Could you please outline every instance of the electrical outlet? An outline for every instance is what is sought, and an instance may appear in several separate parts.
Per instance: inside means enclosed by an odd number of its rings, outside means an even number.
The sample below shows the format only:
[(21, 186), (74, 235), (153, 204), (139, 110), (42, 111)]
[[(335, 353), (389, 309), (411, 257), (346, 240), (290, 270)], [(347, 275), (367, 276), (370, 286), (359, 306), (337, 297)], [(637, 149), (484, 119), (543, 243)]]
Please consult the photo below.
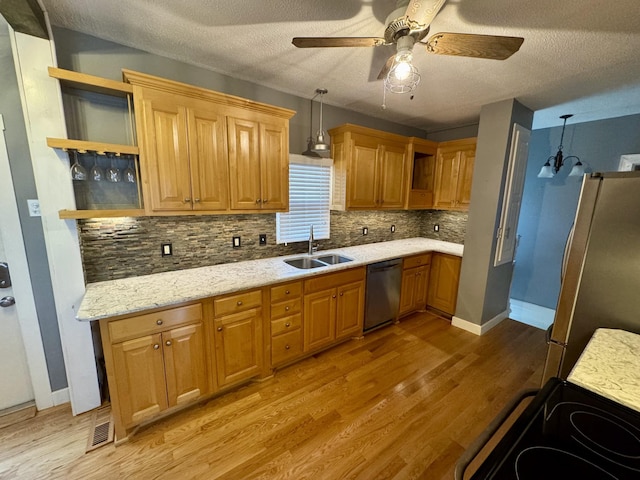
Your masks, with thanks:
[(239, 236), (233, 236), (232, 240), (232, 244), (233, 248), (237, 248), (241, 247), (241, 237)]
[(166, 256), (171, 256), (172, 254), (172, 244), (170, 243), (162, 243), (161, 246), (161, 252), (163, 257)]
[(267, 245), (267, 235), (265, 234), (260, 234), (259, 237), (259, 245)]
[(363, 235), (368, 235), (368, 229), (367, 227), (363, 227), (362, 232)]
[(391, 225), (390, 229), (391, 233), (395, 233), (396, 229), (395, 225)]
[(439, 232), (439, 224), (435, 224), (434, 226), (434, 230), (435, 232)]
[(39, 204), (39, 200), (35, 199), (27, 199), (29, 214), (32, 217), (37, 217), (41, 216), (40, 206)]

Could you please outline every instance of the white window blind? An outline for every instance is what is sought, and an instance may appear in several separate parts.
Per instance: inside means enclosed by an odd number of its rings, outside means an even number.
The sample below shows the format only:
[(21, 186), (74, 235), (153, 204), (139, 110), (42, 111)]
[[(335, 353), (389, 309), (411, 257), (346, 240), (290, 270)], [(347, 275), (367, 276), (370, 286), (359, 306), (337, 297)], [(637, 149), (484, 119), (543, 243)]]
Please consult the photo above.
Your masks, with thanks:
[(277, 243), (281, 243), (305, 241), (309, 239), (310, 226), (314, 225), (314, 239), (330, 239), (330, 193), (332, 160), (324, 158), (312, 158), (292, 153), (290, 157), (289, 174), (289, 213), (276, 213), (276, 229)]

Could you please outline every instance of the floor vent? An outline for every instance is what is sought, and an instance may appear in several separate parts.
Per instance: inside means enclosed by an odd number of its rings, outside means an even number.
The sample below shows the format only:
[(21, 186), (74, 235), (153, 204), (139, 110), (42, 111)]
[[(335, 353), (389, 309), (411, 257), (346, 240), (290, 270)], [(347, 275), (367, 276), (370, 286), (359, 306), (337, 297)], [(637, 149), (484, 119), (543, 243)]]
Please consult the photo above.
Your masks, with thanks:
[(107, 444), (113, 442), (114, 436), (113, 422), (111, 416), (111, 410), (109, 405), (102, 407), (95, 410), (92, 415), (90, 430), (86, 450), (88, 452)]

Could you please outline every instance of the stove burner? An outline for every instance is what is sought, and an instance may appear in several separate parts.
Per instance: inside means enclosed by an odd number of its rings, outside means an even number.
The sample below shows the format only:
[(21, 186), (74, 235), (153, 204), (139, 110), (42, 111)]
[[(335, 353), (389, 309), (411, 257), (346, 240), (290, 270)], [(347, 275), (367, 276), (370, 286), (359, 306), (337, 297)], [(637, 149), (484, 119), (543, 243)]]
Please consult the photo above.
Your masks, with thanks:
[(518, 455), (515, 462), (515, 471), (517, 480), (538, 480), (542, 478), (546, 480), (587, 479), (599, 479), (604, 480), (608, 479), (619, 480), (618, 478), (593, 463), (574, 454), (551, 447), (535, 446), (522, 450)]
[(580, 434), (586, 439), (604, 451), (616, 455), (629, 459), (635, 460), (640, 459), (640, 438), (633, 430), (638, 431), (638, 429), (618, 418), (614, 419), (595, 413), (584, 411), (576, 411), (570, 414), (570, 419), (571, 423)]

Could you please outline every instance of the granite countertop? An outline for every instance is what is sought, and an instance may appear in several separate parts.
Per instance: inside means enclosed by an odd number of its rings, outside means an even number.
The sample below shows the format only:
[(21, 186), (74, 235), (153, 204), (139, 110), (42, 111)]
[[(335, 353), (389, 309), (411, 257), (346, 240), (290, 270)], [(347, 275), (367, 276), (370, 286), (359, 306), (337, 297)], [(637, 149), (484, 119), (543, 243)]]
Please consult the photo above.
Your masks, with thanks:
[(571, 383), (578, 385), (640, 412), (640, 335), (623, 330), (602, 328), (596, 330), (567, 379)]
[(319, 251), (315, 255), (336, 253), (354, 259), (351, 262), (307, 270), (298, 269), (283, 262), (283, 260), (302, 256), (300, 254), (216, 265), (87, 284), (85, 294), (76, 313), (76, 319), (82, 321), (99, 320), (103, 318), (134, 313), (149, 309), (169, 306), (181, 303), (287, 281), (305, 278), (423, 252), (432, 251), (462, 256), (463, 252), (463, 245), (424, 238), (412, 238), (337, 249)]

